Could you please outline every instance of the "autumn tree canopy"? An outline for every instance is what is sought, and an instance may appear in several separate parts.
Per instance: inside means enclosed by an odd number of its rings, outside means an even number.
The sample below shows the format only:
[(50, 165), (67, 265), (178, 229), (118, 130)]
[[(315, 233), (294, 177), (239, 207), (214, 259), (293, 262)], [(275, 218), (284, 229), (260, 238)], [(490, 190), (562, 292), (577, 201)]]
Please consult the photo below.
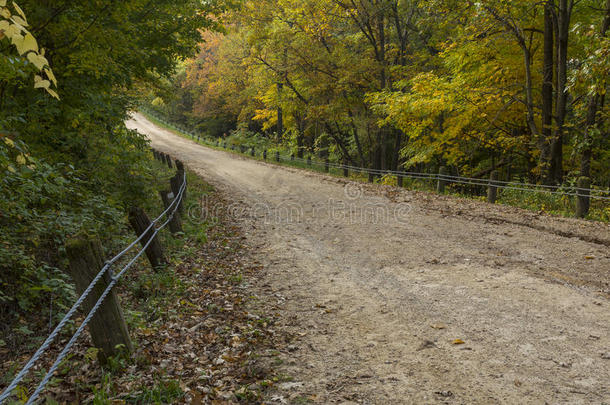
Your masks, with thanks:
[(427, 0), (265, 0), (244, 2), (240, 8), (226, 15), (227, 29), (225, 34), (208, 34), (197, 58), (190, 60), (172, 85), (179, 97), (164, 97), (166, 110), (176, 119), (195, 123), (215, 137), (233, 129), (246, 127), (293, 149), (298, 153), (330, 153), (335, 159), (378, 169), (417, 168), (427, 171), (446, 164), (456, 173), (479, 177), (495, 169), (504, 170), (505, 175), (548, 184), (558, 184), (579, 176), (592, 176), (598, 184), (606, 184), (610, 175), (607, 92), (610, 65), (608, 31), (610, 20), (609, 0), (483, 1)]

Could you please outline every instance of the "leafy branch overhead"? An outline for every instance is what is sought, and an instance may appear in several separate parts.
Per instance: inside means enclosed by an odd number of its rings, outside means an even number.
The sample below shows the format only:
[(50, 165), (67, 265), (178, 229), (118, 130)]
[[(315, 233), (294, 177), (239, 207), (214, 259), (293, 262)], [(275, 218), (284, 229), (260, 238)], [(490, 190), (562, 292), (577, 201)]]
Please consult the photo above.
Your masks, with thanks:
[(0, 40), (8, 40), (16, 49), (19, 56), (27, 59), (37, 70), (41, 74), (36, 74), (34, 78), (34, 87), (44, 89), (54, 98), (59, 99), (57, 92), (52, 87), (57, 87), (57, 81), (53, 72), (45, 55), (45, 50), (39, 47), (36, 39), (27, 28), (29, 25), (25, 14), (21, 8), (14, 2), (12, 2), (13, 12), (5, 0), (0, 0)]

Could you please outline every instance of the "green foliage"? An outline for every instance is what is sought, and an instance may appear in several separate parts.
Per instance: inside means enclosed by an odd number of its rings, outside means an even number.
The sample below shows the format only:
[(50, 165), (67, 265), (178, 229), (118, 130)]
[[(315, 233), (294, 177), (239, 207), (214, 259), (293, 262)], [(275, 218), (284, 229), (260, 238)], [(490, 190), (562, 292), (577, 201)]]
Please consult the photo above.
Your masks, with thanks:
[(226, 138), (220, 140), (227, 142), (227, 145), (244, 146), (248, 148), (254, 147), (258, 150), (273, 148), (274, 144), (270, 138), (258, 132), (252, 131), (245, 125), (241, 125)]
[[(66, 239), (82, 231), (99, 236), (108, 256), (124, 245), (127, 228), (125, 211), (134, 204), (148, 210), (155, 206), (158, 196), (156, 188), (158, 173), (151, 169), (148, 141), (140, 135), (126, 129), (124, 123), (129, 111), (139, 104), (145, 87), (162, 88), (183, 59), (195, 53), (203, 29), (221, 29), (219, 16), (231, 5), (231, 1), (204, 2), (193, 0), (154, 1), (132, 0), (117, 2), (91, 1), (87, 2), (23, 0), (18, 4), (0, 0), (0, 304), (1, 338), (15, 351), (28, 339), (22, 339), (26, 331), (18, 332), (22, 321), (32, 332), (48, 324), (47, 309), (51, 308), (54, 317), (60, 316), (74, 299), (74, 292), (65, 270), (67, 265), (63, 246)], [(38, 88), (43, 88), (54, 97), (50, 97)]]

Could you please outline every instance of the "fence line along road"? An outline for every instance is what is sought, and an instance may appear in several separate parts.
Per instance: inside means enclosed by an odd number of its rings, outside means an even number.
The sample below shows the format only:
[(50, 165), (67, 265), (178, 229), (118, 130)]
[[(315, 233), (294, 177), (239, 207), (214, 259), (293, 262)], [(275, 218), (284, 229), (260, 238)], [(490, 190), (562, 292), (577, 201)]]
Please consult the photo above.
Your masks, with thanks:
[[(153, 220), (147, 229), (125, 249), (106, 263), (54, 330), (26, 364), (0, 396), (0, 404), (4, 403), (10, 396), (12, 392), (46, 351), (88, 296), (105, 273), (111, 271), (111, 267), (144, 238), (151, 229), (155, 229), (144, 246), (140, 250), (134, 258), (127, 263), (116, 275), (112, 276), (111, 281), (89, 313), (57, 358), (26, 404), (33, 404), (40, 395), (67, 354), (108, 295), (126, 271), (139, 259), (156, 236), (172, 220), (178, 209), (186, 189), (186, 172), (183, 172), (183, 181), (178, 194), (166, 210)], [(167, 220), (158, 227), (154, 226), (167, 216)]]
[[(315, 160), (307, 160), (297, 157), (281, 155), (281, 158), (285, 161), (295, 161), (321, 167), (328, 166), (337, 169), (345, 169), (354, 171), (359, 173), (370, 174), (377, 176), (393, 175), (399, 177), (423, 180), (440, 181), (446, 181), (450, 183), (487, 187), (491, 186), (501, 189), (569, 196), (572, 197), (583, 197), (602, 200), (610, 200), (610, 190), (606, 190), (578, 187), (569, 187), (569, 191), (560, 191), (554, 186), (497, 180), (490, 180), (478, 178), (472, 178), (442, 174), (412, 172), (374, 169), (330, 162), (322, 162)], [(166, 121), (153, 113), (152, 111), (142, 108), (143, 111), (174, 131), (180, 132), (185, 135), (189, 136), (193, 139), (212, 146), (217, 145), (187, 129)], [(247, 147), (245, 154), (250, 151), (251, 147)]]

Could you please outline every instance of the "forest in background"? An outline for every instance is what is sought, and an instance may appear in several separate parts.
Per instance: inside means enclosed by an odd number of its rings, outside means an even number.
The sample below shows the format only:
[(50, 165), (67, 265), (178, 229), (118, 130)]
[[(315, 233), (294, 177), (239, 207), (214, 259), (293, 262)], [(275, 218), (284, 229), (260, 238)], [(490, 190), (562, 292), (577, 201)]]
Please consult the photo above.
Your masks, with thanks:
[(502, 179), (551, 185), (574, 184), (579, 176), (590, 177), (593, 184), (605, 188), (610, 185), (610, 139), (608, 135), (608, 106), (605, 100), (610, 70), (610, 49), (607, 34), (610, 23), (610, 0), (486, 0), (477, 2), (449, 0), (312, 0), (246, 1), (225, 15), (226, 33), (206, 33), (198, 57), (185, 62), (173, 78), (148, 95), (148, 107), (179, 124), (197, 127), (202, 134), (280, 146), (298, 155), (313, 154), (342, 163), (376, 169), (436, 172), (440, 166), (448, 166), (454, 175), (488, 178), (490, 171), (499, 170)]

